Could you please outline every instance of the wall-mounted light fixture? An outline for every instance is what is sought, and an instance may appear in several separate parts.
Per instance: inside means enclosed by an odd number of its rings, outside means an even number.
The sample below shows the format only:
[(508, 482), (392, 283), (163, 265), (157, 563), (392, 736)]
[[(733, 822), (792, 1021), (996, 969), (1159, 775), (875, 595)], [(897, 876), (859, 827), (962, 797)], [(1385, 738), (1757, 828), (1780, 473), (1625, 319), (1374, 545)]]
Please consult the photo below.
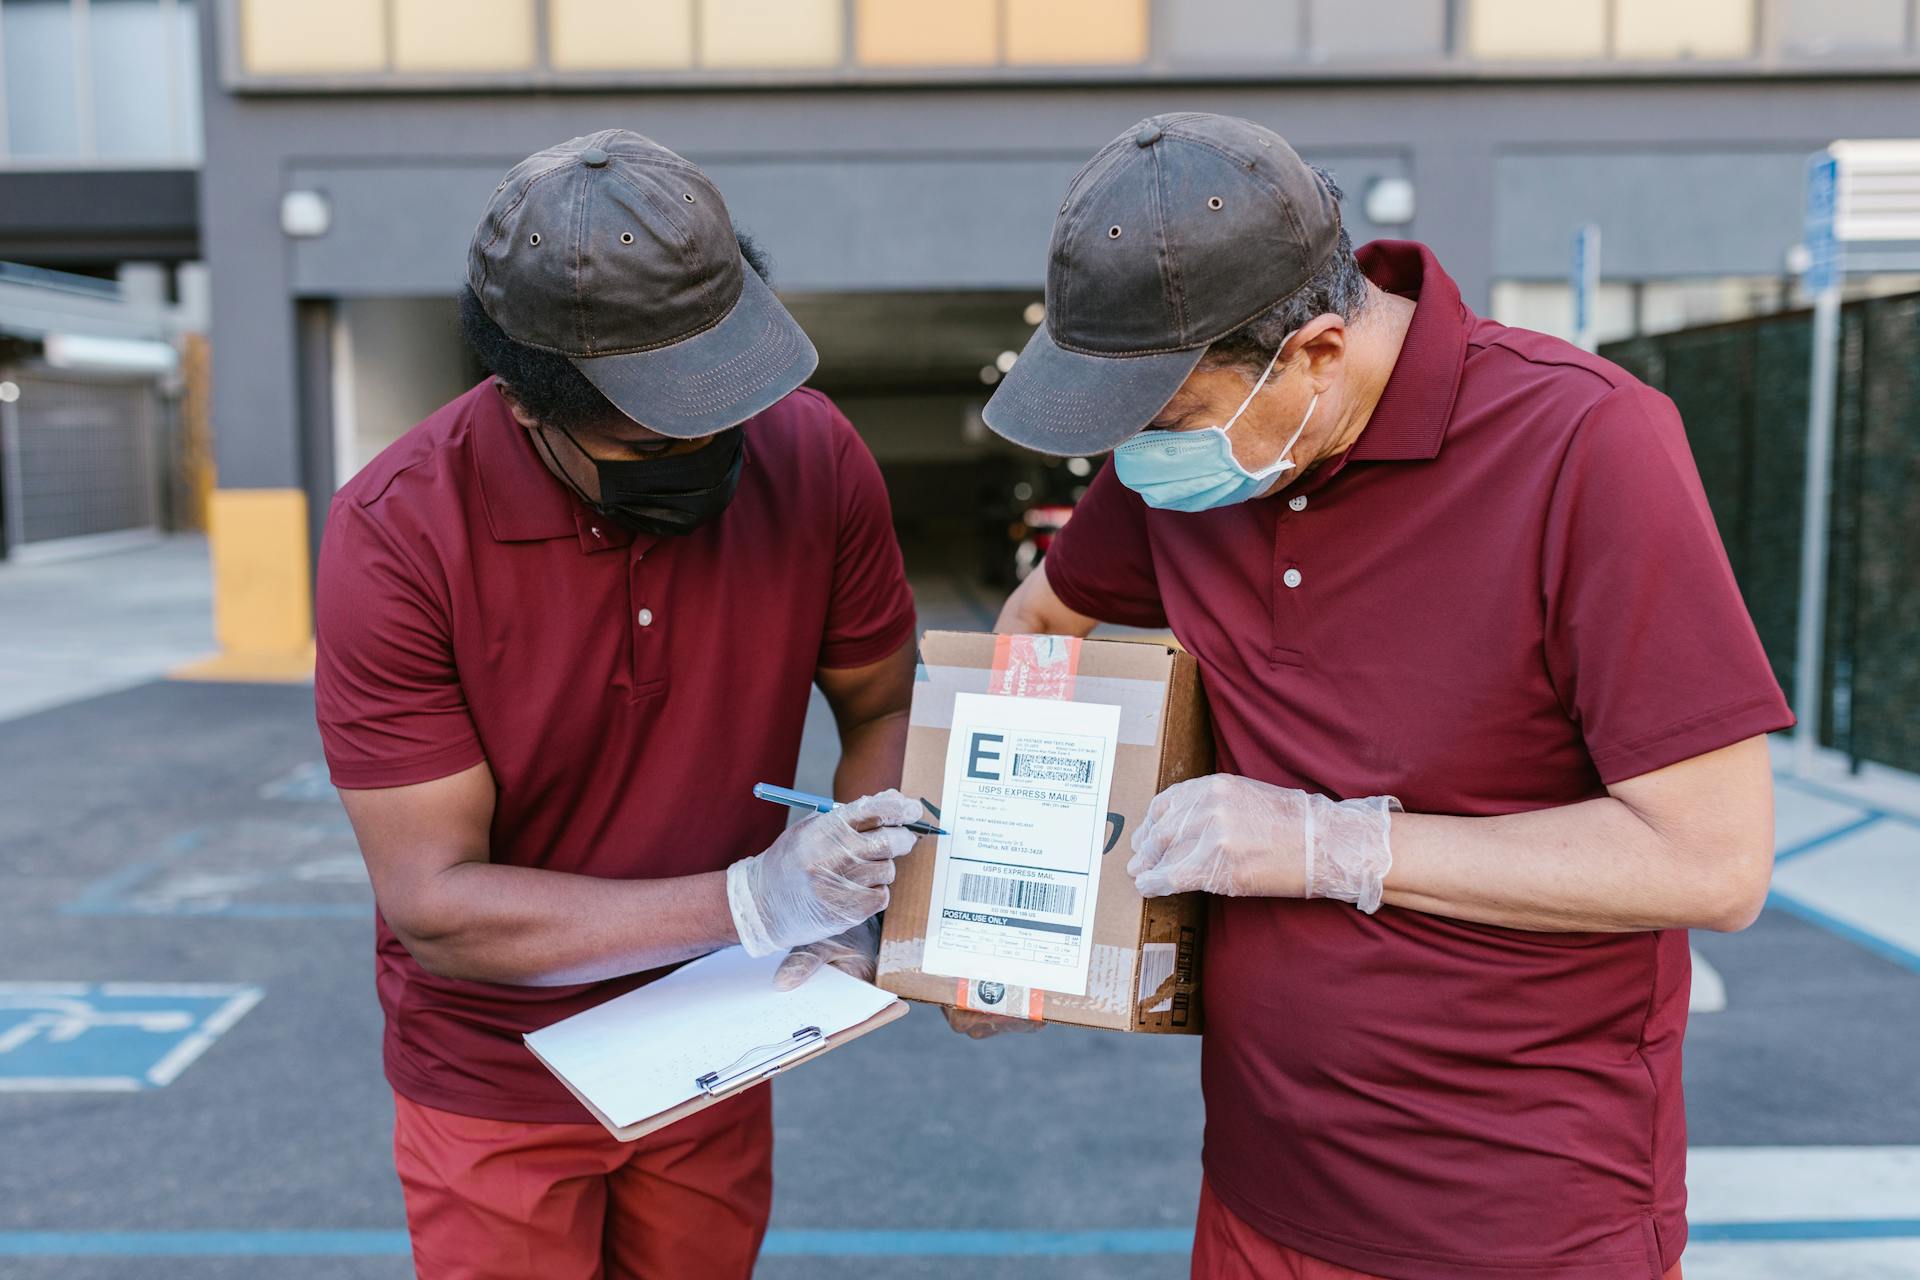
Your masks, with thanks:
[(331, 225), (331, 210), (329, 201), (323, 193), (311, 190), (294, 190), (283, 194), (280, 210), (280, 220), (283, 233), (292, 238), (316, 238), (326, 234)]
[(1405, 225), (1413, 220), (1415, 209), (1415, 194), (1412, 182), (1404, 177), (1382, 177), (1374, 180), (1368, 185), (1363, 202), (1364, 214), (1371, 224), (1384, 227)]

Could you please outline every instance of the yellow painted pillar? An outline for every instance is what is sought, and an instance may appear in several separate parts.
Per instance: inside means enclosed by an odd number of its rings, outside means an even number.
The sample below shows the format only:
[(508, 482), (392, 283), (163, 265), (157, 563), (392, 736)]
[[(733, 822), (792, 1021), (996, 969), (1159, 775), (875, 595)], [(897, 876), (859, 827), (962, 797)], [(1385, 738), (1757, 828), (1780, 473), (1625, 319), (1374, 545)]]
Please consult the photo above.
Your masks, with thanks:
[(214, 657), (176, 670), (173, 677), (187, 680), (298, 681), (312, 677), (314, 657), (306, 495), (298, 488), (244, 489), (216, 488), (211, 494), (208, 515), (214, 598), (214, 630), (221, 651)]

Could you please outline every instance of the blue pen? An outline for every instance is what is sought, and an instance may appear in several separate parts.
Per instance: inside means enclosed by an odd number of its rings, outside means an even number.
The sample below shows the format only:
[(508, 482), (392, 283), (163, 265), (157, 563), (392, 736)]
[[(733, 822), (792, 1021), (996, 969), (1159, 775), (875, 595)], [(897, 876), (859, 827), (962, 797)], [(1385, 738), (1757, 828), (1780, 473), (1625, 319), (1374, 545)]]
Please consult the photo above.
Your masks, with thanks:
[[(819, 813), (828, 813), (840, 807), (839, 803), (829, 798), (767, 783), (758, 783), (752, 790), (756, 798), (798, 809), (809, 809)], [(928, 822), (916, 821), (901, 825), (903, 829), (922, 835), (946, 836), (948, 832)]]

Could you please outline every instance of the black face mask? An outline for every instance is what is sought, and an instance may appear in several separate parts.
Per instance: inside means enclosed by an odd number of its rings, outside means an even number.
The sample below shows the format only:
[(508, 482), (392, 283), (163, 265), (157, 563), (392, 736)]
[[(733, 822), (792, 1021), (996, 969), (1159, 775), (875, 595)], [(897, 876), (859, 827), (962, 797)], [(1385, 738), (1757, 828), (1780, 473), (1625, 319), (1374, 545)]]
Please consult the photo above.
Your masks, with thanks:
[(735, 427), (717, 434), (707, 445), (693, 452), (654, 459), (608, 461), (591, 457), (564, 428), (561, 432), (595, 468), (602, 500), (594, 503), (572, 480), (554, 457), (554, 466), (577, 496), (601, 515), (635, 532), (666, 536), (686, 535), (718, 515), (728, 504), (736, 489), (744, 458), (742, 429)]

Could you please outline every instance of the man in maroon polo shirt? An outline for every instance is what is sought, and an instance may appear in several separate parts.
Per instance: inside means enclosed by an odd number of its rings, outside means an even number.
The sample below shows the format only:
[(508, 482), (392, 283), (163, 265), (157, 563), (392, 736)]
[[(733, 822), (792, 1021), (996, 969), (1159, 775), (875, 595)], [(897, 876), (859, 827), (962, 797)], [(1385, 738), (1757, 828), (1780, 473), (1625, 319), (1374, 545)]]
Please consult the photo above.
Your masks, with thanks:
[(1686, 1236), (1681, 1045), (1687, 1013), (1689, 927), (1740, 929), (1761, 909), (1772, 859), (1770, 778), (1763, 735), (1791, 722), (1732, 579), (1672, 404), (1611, 364), (1556, 340), (1477, 317), (1424, 246), (1383, 241), (1353, 253), (1339, 220), (1338, 190), (1266, 128), (1220, 116), (1174, 115), (1148, 119), (1098, 153), (1075, 181), (1053, 231), (1045, 322), (987, 408), (988, 425), (1017, 442), (1063, 455), (1116, 449), (1044, 564), (1007, 603), (1001, 628), (1084, 634), (1099, 620), (1170, 629), (1201, 663), (1223, 772), (1168, 789), (1135, 834), (1128, 869), (1143, 892), (1217, 894), (1204, 953), (1206, 1135), (1194, 1275), (1576, 1280), (1677, 1276)]
[[(379, 909), (376, 982), (386, 1018), (385, 1065), (396, 1099), (395, 1155), (422, 1277), (748, 1276), (766, 1225), (771, 1193), (770, 1091), (756, 1088), (634, 1144), (615, 1142), (522, 1045), (521, 1035), (636, 987), (679, 961), (738, 942), (758, 956), (793, 947), (776, 981), (795, 986), (824, 960), (870, 977), (873, 928), (918, 805), (896, 793), (912, 679), (914, 615), (878, 469), (850, 425), (823, 395), (799, 387), (817, 357), (744, 254), (719, 194), (695, 166), (637, 134), (608, 130), (540, 152), (514, 169), (496, 192), (472, 243), (461, 320), (489, 378), (418, 425), (340, 490), (330, 512), (319, 572), (317, 708), (328, 760), (369, 866)], [(784, 829), (787, 811), (751, 800), (755, 781), (791, 782), (812, 684), (832, 704), (842, 743), (834, 793), (851, 804)]]

